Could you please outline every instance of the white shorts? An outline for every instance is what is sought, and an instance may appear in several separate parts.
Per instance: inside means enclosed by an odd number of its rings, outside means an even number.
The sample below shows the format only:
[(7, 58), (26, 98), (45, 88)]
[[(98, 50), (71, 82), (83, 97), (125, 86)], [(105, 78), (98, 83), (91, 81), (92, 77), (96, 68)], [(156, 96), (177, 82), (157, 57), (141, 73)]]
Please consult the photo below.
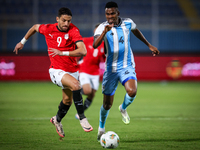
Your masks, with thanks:
[(78, 80), (79, 74), (79, 72), (78, 71), (73, 73), (69, 72), (66, 72), (60, 69), (58, 69), (50, 68), (49, 71), (50, 77), (52, 82), (60, 87), (62, 87), (62, 89), (65, 89), (63, 85), (62, 84), (61, 80), (65, 73), (66, 75), (66, 73), (72, 76), (76, 79)]
[(79, 77), (80, 81), (82, 87), (84, 84), (90, 84), (92, 89), (97, 90), (98, 90), (99, 86), (99, 75), (92, 75), (85, 73), (80, 73), (80, 79)]

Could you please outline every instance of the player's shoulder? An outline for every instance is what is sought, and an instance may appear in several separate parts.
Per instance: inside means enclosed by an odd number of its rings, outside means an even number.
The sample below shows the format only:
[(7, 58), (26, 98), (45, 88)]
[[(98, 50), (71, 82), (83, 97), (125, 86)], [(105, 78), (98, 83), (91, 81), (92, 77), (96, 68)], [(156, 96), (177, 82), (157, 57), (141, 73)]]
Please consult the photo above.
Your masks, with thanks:
[(125, 24), (131, 24), (131, 29), (135, 29), (136, 27), (136, 23), (130, 18), (122, 18), (121, 21)]
[(122, 22), (132, 22), (134, 21), (130, 18), (121, 18)]
[(79, 28), (72, 23), (70, 23), (69, 30), (70, 31), (78, 31), (79, 33)]
[(100, 26), (103, 27), (101, 26), (106, 27), (104, 26), (109, 25), (108, 21), (104, 21), (106, 22), (102, 22), (99, 26)]
[(54, 24), (41, 24), (39, 27), (39, 32), (42, 33), (48, 33), (56, 29), (56, 23)]
[(43, 26), (47, 28), (52, 28), (56, 27), (57, 23), (53, 24), (42, 24), (39, 26)]
[(110, 24), (106, 21), (104, 22), (103, 22), (100, 24), (99, 25), (97, 28), (103, 28), (107, 25), (108, 25)]
[(70, 23), (70, 27), (73, 28), (77, 28), (76, 25), (75, 25), (72, 23)]
[(100, 31), (104, 30), (105, 26), (109, 24), (108, 23), (106, 20), (105, 22), (103, 22), (97, 27), (96, 31)]
[(100, 23), (105, 26), (109, 24), (108, 21), (106, 21), (104, 22)]

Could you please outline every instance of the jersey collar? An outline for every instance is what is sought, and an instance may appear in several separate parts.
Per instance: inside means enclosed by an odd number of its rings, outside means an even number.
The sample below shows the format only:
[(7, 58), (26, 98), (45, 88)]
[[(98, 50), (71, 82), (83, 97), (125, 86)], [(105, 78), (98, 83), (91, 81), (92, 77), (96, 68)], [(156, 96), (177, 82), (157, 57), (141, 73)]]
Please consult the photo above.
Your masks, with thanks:
[(67, 31), (61, 31), (58, 27), (58, 25), (56, 25), (56, 28), (61, 32), (68, 32), (69, 28)]
[(118, 27), (122, 24), (122, 20), (120, 16), (119, 18), (118, 16), (119, 22), (116, 26), (115, 24), (114, 27)]

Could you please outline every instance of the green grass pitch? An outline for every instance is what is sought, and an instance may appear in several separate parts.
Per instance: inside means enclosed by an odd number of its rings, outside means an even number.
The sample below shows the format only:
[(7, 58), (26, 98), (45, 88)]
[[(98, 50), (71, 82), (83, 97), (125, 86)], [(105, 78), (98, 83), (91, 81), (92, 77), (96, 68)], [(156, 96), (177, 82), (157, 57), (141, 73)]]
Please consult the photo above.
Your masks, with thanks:
[[(133, 103), (129, 106), (127, 110), (131, 119), (130, 125), (125, 125), (121, 120), (121, 115), (118, 110), (118, 106), (122, 103), (125, 93), (124, 87), (119, 84), (115, 95), (114, 102), (109, 114), (106, 124), (106, 131), (114, 131), (120, 136), (120, 142), (117, 149), (126, 150), (192, 150), (200, 149), (200, 82), (138, 82), (138, 91), (137, 96)], [(50, 82), (0, 82), (0, 150), (86, 150), (99, 150), (103, 149), (96, 140), (99, 120), (99, 112), (102, 102), (101, 85), (91, 106), (85, 113), (94, 130), (88, 133), (84, 132), (75, 116), (76, 111), (73, 104), (68, 113), (62, 121), (63, 127), (66, 137), (60, 140), (55, 128), (50, 122), (49, 119), (57, 113), (58, 105), (62, 98), (61, 89)]]

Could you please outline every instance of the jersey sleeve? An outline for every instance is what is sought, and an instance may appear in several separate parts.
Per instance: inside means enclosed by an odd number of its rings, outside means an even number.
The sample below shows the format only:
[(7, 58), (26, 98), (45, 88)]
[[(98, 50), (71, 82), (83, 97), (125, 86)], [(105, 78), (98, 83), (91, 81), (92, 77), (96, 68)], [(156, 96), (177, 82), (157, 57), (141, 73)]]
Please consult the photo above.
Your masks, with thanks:
[(49, 28), (49, 24), (41, 24), (39, 27), (39, 33), (43, 34), (43, 35), (47, 34), (48, 30), (47, 29)]
[(75, 44), (76, 43), (80, 41), (83, 41), (83, 39), (78, 28), (75, 27), (72, 34), (72, 40)]
[(136, 24), (132, 21), (134, 20), (130, 19), (131, 25), (131, 30), (135, 30), (136, 28)]
[(94, 36), (94, 37), (98, 35), (101, 35), (104, 29), (105, 28), (103, 24), (100, 24), (95, 31)]

